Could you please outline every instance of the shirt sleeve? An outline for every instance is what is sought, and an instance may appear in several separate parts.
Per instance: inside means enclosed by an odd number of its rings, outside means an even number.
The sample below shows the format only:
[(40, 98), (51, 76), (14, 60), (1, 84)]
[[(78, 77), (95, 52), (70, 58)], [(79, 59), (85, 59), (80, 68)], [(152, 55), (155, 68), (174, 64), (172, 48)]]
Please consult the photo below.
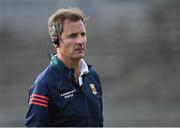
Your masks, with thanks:
[(50, 124), (50, 115), (49, 104), (50, 100), (49, 91), (46, 85), (36, 84), (38, 85), (33, 85), (31, 89), (29, 91), (29, 95), (28, 102), (29, 106), (25, 121), (25, 125), (28, 127), (38, 127), (49, 126)]
[[(101, 97), (102, 97), (104, 96), (103, 95), (102, 87), (101, 83), (100, 78), (96, 71), (94, 70), (96, 69), (92, 69), (93, 77), (94, 75), (96, 82), (99, 84), (96, 84), (100, 86), (98, 86), (100, 93)], [(104, 122), (103, 113), (103, 102), (102, 98), (101, 98), (101, 106), (102, 120), (102, 127), (103, 125), (103, 120)]]

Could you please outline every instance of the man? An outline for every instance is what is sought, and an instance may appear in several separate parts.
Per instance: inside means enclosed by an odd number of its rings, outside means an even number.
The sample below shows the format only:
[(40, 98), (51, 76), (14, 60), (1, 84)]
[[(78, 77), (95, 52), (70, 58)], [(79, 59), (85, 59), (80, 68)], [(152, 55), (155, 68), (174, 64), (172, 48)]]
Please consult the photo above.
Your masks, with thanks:
[(84, 15), (80, 9), (76, 8), (69, 8), (67, 9), (59, 9), (58, 11), (51, 15), (48, 21), (48, 27), (50, 36), (57, 53), (57, 54), (51, 56), (51, 62), (48, 66), (37, 78), (33, 84), (29, 92), (29, 108), (26, 116), (25, 125), (29, 127), (46, 126), (65, 126), (74, 127), (91, 126), (95, 126), (99, 127), (103, 126), (102, 101), (102, 91), (101, 84), (99, 78), (97, 74), (91, 65), (87, 65), (83, 58), (85, 55), (86, 45), (87, 39), (86, 35), (86, 31), (84, 23)]

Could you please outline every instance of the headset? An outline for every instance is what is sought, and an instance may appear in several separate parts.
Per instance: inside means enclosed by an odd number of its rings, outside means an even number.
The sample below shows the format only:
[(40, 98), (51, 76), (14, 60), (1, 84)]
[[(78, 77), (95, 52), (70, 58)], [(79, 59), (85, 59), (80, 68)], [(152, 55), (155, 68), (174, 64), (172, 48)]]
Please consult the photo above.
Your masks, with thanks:
[[(58, 24), (54, 25), (56, 24), (52, 25), (49, 29), (49, 33), (51, 38), (51, 42), (48, 43), (47, 48), (47, 53), (50, 59), (51, 59), (52, 55), (56, 54), (55, 53), (51, 54), (50, 51), (50, 47), (52, 42), (54, 44), (56, 48), (60, 47), (60, 42), (61, 42), (59, 38), (59, 35), (57, 34), (61, 34), (60, 33), (56, 27), (57, 25)], [(60, 32), (61, 30), (61, 26), (59, 26), (60, 28)]]
[[(51, 38), (52, 43), (56, 45), (56, 48), (60, 46), (60, 42), (59, 35), (57, 35), (61, 33), (62, 26), (57, 23), (55, 23), (55, 24), (51, 26), (49, 31)], [(60, 29), (60, 30), (57, 28), (58, 26)]]
[(52, 39), (52, 43), (56, 45), (56, 48), (60, 46), (60, 42), (59, 37), (58, 35), (53, 38), (55, 39)]

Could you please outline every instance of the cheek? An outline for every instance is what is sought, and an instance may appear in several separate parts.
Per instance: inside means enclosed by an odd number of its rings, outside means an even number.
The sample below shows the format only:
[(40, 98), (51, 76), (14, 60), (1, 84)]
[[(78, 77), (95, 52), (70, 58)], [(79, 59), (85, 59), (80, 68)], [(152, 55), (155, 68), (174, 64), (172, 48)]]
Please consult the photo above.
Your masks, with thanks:
[(67, 52), (72, 53), (74, 50), (73, 42), (67, 42), (66, 49)]
[(86, 49), (87, 38), (85, 40), (84, 46)]
[(85, 37), (84, 39), (85, 45), (87, 42), (87, 37)]
[(74, 52), (74, 47), (72, 46), (69, 47), (69, 52), (72, 53)]

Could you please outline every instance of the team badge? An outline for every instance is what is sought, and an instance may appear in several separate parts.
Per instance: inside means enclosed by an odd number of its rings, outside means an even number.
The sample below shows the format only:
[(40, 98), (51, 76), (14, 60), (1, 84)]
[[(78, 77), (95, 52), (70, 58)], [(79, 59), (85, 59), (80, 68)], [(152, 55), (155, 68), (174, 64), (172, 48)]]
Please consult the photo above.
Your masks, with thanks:
[(93, 94), (95, 94), (96, 96), (97, 92), (94, 84), (90, 84), (91, 89)]

